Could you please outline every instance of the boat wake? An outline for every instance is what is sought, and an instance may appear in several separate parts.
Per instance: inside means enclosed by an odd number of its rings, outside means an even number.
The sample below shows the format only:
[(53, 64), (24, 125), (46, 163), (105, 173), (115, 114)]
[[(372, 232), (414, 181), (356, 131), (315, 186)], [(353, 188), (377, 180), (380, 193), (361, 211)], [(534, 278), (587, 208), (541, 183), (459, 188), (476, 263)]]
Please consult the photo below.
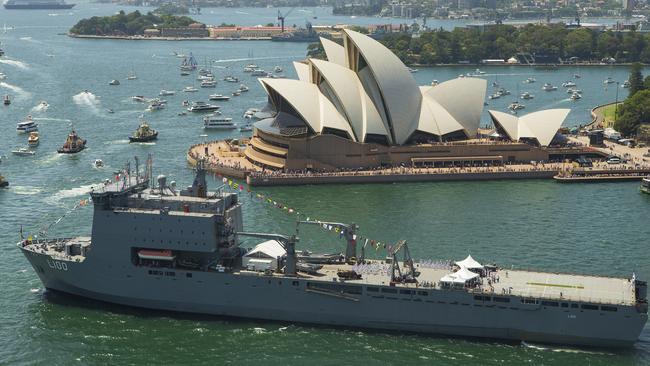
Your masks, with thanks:
[(120, 140), (107, 141), (103, 143), (105, 144), (103, 145), (123, 144), (128, 144), (129, 142), (129, 140), (127, 139), (122, 139)]
[(243, 61), (260, 60), (282, 59), (293, 59), (301, 57), (305, 57), (302, 55), (294, 55), (290, 56), (279, 56), (259, 57), (252, 58), (252, 57), (241, 58), (225, 59), (214, 60), (211, 62), (216, 63), (239, 62)]
[(32, 119), (36, 121), (44, 121), (63, 122), (70, 123), (73, 122), (69, 119), (54, 118), (42, 117), (36, 117)]
[(99, 110), (100, 102), (99, 97), (88, 91), (84, 91), (71, 97), (76, 105), (81, 106), (89, 107), (94, 113), (99, 114)]
[(46, 203), (54, 205), (62, 205), (61, 200), (68, 199), (86, 195), (88, 195), (94, 185), (84, 185), (75, 188), (60, 190), (52, 195), (51, 195), (44, 199)]
[(23, 70), (28, 70), (29, 68), (28, 64), (25, 63), (21, 61), (8, 59), (0, 59), (0, 63), (3, 64), (16, 67)]
[(43, 191), (42, 190), (42, 189), (38, 187), (28, 186), (13, 186), (11, 189), (12, 192), (19, 195), (34, 195), (38, 194)]
[(252, 15), (251, 13), (240, 11), (236, 11), (235, 13), (237, 14), (248, 15)]
[(10, 90), (14, 93), (16, 94), (19, 99), (25, 99), (31, 97), (31, 93), (21, 88), (21, 87), (6, 83), (7, 82), (0, 82), (0, 88), (4, 88)]
[(604, 355), (614, 355), (614, 354), (606, 352), (590, 350), (576, 348), (560, 347), (530, 343), (523, 341), (521, 343), (524, 347), (532, 349), (541, 351), (556, 352), (570, 353), (579, 354)]

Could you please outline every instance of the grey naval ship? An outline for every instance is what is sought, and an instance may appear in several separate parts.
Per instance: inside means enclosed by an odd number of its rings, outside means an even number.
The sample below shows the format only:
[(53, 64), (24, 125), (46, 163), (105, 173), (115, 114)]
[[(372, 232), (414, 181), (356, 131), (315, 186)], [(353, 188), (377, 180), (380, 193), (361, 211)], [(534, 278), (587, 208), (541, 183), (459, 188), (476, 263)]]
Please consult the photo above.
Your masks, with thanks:
[[(91, 238), (84, 236), (53, 239), (24, 239), (17, 243), (47, 289), (118, 304), (153, 309), (334, 326), (559, 344), (604, 347), (627, 347), (636, 342), (647, 320), (647, 283), (636, 278), (620, 278), (509, 269), (479, 263), (470, 257), (458, 262), (413, 261), (405, 241), (397, 243), (384, 260), (365, 259), (365, 245), (356, 242), (358, 227), (353, 224), (301, 221), (298, 225), (316, 224), (338, 227), (346, 241), (345, 254), (320, 255), (297, 249), (298, 233), (287, 235), (244, 232), (240, 197), (222, 188), (208, 193), (203, 164), (199, 162), (193, 184), (180, 191), (162, 175), (153, 180), (150, 159), (140, 175), (137, 158), (134, 174), (127, 166), (118, 182), (107, 182), (90, 192), (94, 209)], [(253, 249), (245, 249), (238, 244), (244, 237), (264, 240)]]

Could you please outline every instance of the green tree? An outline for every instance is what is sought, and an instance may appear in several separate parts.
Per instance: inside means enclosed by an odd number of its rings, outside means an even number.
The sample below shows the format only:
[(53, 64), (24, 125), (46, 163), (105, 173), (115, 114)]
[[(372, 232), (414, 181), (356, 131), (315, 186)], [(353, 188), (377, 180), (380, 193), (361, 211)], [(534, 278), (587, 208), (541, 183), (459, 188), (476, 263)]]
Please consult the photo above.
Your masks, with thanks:
[(629, 91), (629, 96), (627, 97), (631, 97), (639, 91), (644, 90), (644, 81), (643, 76), (641, 72), (642, 68), (641, 64), (637, 62), (637, 63), (632, 64), (630, 74), (628, 80), (630, 84)]
[(580, 28), (568, 33), (564, 40), (565, 53), (566, 57), (578, 57), (581, 59), (586, 60), (590, 59), (591, 55), (593, 40), (592, 31), (586, 28)]
[(615, 124), (615, 129), (625, 136), (630, 136), (635, 135), (640, 124), (650, 122), (650, 90), (641, 90), (625, 100), (619, 111), (619, 115)]

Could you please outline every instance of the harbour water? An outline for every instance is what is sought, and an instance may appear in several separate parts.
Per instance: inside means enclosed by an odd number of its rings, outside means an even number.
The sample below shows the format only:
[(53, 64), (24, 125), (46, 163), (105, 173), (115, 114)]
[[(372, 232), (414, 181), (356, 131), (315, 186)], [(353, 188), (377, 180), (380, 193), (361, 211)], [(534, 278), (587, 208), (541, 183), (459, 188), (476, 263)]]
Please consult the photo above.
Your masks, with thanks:
[[(10, 189), (0, 191), (0, 251), (3, 261), (0, 271), (0, 364), (94, 364), (179, 363), (354, 364), (359, 363), (460, 365), (469, 363), (518, 365), (523, 364), (621, 365), (650, 364), (650, 330), (647, 326), (634, 348), (621, 351), (587, 350), (330, 328), (152, 312), (108, 305), (44, 292), (33, 270), (15, 247), (21, 224), (26, 232), (35, 232), (58, 219), (82, 199), (91, 185), (113, 176), (112, 172), (134, 155), (154, 154), (155, 174), (163, 173), (182, 186), (191, 183), (192, 174), (185, 161), (187, 146), (205, 139), (243, 136), (239, 131), (204, 132), (199, 115), (178, 116), (182, 100), (206, 100), (209, 93), (229, 94), (240, 85), (220, 80), (231, 73), (252, 90), (221, 104), (223, 115), (243, 124), (243, 111), (265, 104), (265, 95), (253, 77), (240, 71), (251, 61), (268, 70), (279, 64), (290, 78), (295, 76), (290, 63), (305, 56), (306, 44), (255, 42), (148, 42), (74, 39), (61, 35), (80, 18), (117, 12), (117, 6), (81, 3), (71, 11), (0, 12), (0, 23), (12, 27), (0, 36), (7, 57), (0, 59), (0, 69), (8, 78), (0, 82), (0, 94), (11, 94), (14, 103), (0, 110), (0, 155), (7, 155), (0, 171), (11, 183)], [(650, 278), (650, 254), (646, 249), (650, 234), (650, 198), (639, 193), (638, 183), (560, 185), (550, 181), (496, 181), (375, 185), (276, 187), (258, 191), (314, 218), (359, 223), (363, 233), (388, 243), (407, 238), (414, 258), (459, 259), (470, 253), (479, 260), (510, 266), (559, 271)], [(603, 79), (626, 80), (628, 69), (619, 67), (560, 68), (556, 70), (516, 67), (486, 67), (484, 77), (510, 90), (512, 95), (489, 101), (489, 108), (504, 111), (518, 93), (530, 91), (536, 98), (526, 101), (525, 113), (544, 108), (572, 108), (566, 126), (588, 123), (591, 107), (616, 99), (616, 85), (603, 86)], [(245, 224), (249, 230), (289, 233), (295, 229), (295, 217), (243, 195)], [(200, 86), (193, 76), (180, 77), (174, 52), (193, 53), (200, 64), (209, 63), (220, 82), (215, 89), (199, 89), (198, 93), (182, 93), (183, 86)], [(275, 9), (204, 9), (198, 20), (213, 23), (263, 24), (274, 20)], [(40, 126), (41, 142), (34, 157), (13, 157), (9, 151), (26, 144), (26, 136), (14, 133), (15, 125), (30, 113)], [(74, 210), (48, 231), (51, 237), (90, 232), (90, 206)], [(343, 249), (344, 244), (335, 234), (302, 227), (299, 247), (330, 252)], [(442, 67), (420, 70), (414, 75), (420, 84), (448, 80), (476, 67)], [(176, 90), (165, 110), (144, 113), (145, 105), (131, 101), (131, 95), (156, 96), (161, 89)], [(72, 123), (89, 148), (74, 156), (59, 156), (55, 150), (63, 143)], [(136, 129), (141, 114), (160, 134), (156, 143), (128, 144), (128, 136)], [(371, 24), (380, 19), (337, 17), (318, 7), (314, 22)], [(583, 77), (576, 81), (585, 98), (571, 102), (560, 84), (577, 73)], [(298, 24), (312, 16), (298, 10), (290, 20)], [(545, 92), (540, 89), (546, 81), (560, 87), (556, 92)], [(96, 170), (91, 163), (99, 157), (107, 166)], [(44, 99), (51, 105), (47, 110), (35, 107)], [(121, 86), (108, 86), (111, 79), (120, 79)], [(530, 75), (538, 80), (533, 84), (522, 83)], [(138, 79), (125, 80), (133, 69)], [(628, 92), (618, 87), (619, 99)]]

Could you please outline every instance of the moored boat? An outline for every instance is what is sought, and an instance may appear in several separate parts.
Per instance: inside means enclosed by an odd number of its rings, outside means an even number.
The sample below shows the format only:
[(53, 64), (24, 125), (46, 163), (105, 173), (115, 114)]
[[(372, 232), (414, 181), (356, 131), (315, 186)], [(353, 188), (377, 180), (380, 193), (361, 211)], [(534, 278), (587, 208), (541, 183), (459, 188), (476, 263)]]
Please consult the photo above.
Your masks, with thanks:
[(200, 101), (195, 101), (197, 102), (193, 102), (191, 106), (186, 109), (190, 112), (210, 112), (218, 110), (220, 106), (212, 104), (210, 104)]
[(220, 94), (213, 94), (209, 96), (209, 100), (218, 101), (227, 101), (231, 98), (229, 96), (225, 96)]
[(208, 115), (203, 118), (204, 126), (205, 129), (235, 129), (236, 125), (232, 122), (232, 118), (224, 117), (220, 117), (216, 115)]
[(648, 176), (642, 179), (640, 188), (641, 192), (648, 194), (650, 194), (650, 175), (648, 175)]

